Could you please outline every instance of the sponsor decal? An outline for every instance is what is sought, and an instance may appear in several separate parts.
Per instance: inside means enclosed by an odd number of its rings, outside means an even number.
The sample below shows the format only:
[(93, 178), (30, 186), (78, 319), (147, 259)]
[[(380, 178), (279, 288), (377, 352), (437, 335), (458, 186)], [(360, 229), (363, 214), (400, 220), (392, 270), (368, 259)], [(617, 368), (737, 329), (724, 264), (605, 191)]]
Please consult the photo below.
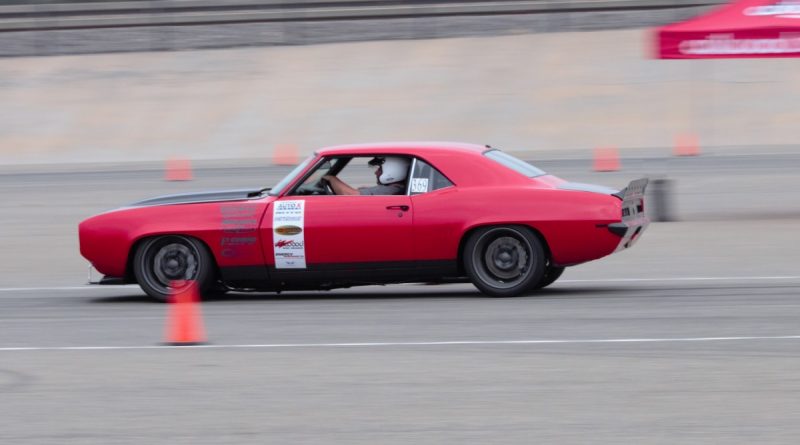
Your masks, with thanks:
[(297, 226), (289, 225), (279, 226), (274, 229), (275, 233), (282, 235), (296, 235), (302, 233), (302, 228)]
[(299, 241), (283, 239), (275, 243), (275, 248), (288, 249), (304, 249), (304, 241)]
[(753, 6), (744, 9), (744, 15), (749, 16), (775, 16), (781, 18), (800, 18), (800, 1), (789, 1), (783, 0), (770, 5)]
[(258, 227), (258, 209), (256, 205), (250, 204), (222, 204), (219, 209), (221, 219), (220, 223), (223, 235), (220, 241), (221, 253), (222, 257), (231, 258), (247, 255), (252, 255), (253, 249), (257, 242), (256, 234)]
[(712, 34), (702, 40), (685, 40), (680, 42), (679, 49), (681, 53), (689, 55), (731, 55), (754, 54), (779, 54), (800, 53), (800, 34), (792, 33), (787, 35), (781, 34), (778, 38), (746, 39), (736, 39), (733, 34)]
[[(292, 259), (296, 260), (299, 259), (303, 260), (304, 256), (289, 252), (282, 252), (277, 255), (277, 256), (281, 258), (283, 260), (289, 258), (287, 259)], [(293, 264), (297, 264), (296, 262)]]
[(256, 237), (223, 237), (221, 240), (221, 246), (232, 246), (251, 245), (256, 243)]
[(425, 193), (429, 191), (428, 186), (429, 188), (428, 182), (429, 182), (428, 178), (413, 178), (411, 184), (411, 193)]
[(283, 223), (291, 223), (295, 224), (300, 222), (301, 220), (302, 222), (302, 215), (282, 215), (277, 217), (276, 216), (273, 220), (276, 222)]
[(253, 219), (247, 218), (248, 219), (240, 218), (229, 218), (221, 220), (224, 226), (228, 225), (239, 226), (250, 226), (254, 227), (257, 226), (257, 221), (254, 217)]
[(276, 205), (275, 209), (280, 212), (284, 212), (301, 211), (303, 210), (303, 205), (304, 201), (278, 201)]
[(275, 268), (306, 268), (304, 234), (304, 217), (305, 201), (297, 200), (293, 201), (276, 201), (273, 211), (273, 244)]
[(225, 217), (248, 217), (253, 216), (255, 212), (253, 206), (248, 204), (223, 204), (220, 208), (220, 213)]

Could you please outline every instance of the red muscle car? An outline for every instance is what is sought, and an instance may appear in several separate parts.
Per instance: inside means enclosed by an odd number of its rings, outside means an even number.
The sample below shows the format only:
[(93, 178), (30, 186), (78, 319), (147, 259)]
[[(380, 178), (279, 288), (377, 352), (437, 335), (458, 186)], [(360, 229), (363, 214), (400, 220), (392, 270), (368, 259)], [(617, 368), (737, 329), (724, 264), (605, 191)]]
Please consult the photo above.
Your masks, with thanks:
[[(203, 294), (230, 291), (320, 290), (362, 285), (416, 282), (434, 283), (471, 282), (486, 295), (501, 297), (522, 295), (552, 284), (567, 267), (593, 260), (632, 246), (649, 223), (643, 207), (647, 179), (635, 180), (622, 190), (568, 182), (497, 149), (481, 145), (450, 143), (382, 143), (331, 147), (318, 150), (272, 188), (174, 195), (146, 200), (84, 220), (79, 226), (80, 252), (104, 277), (98, 284), (138, 283), (148, 295), (165, 301), (179, 286), (197, 285)], [(332, 183), (375, 185), (380, 169), (373, 177), (369, 167), (393, 159), (393, 185), (376, 188), (397, 190), (396, 194), (337, 194)], [(376, 187), (350, 188), (361, 193), (373, 193)]]

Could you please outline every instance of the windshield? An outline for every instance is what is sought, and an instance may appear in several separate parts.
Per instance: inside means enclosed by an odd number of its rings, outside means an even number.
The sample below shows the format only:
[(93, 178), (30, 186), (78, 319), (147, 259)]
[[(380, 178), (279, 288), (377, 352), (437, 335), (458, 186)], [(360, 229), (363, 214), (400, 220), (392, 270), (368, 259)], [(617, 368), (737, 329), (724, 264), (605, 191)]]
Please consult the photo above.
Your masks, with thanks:
[(315, 155), (311, 155), (298, 165), (270, 190), (269, 195), (272, 196), (276, 196), (280, 194), (291, 182), (300, 172), (302, 172), (315, 157)]
[(321, 178), (329, 173), (333, 165), (329, 159), (322, 162), (318, 162), (313, 171), (308, 174), (305, 180), (294, 189), (291, 193), (293, 195), (321, 194), (326, 194), (326, 185), (321, 180)]
[(531, 178), (547, 174), (544, 171), (528, 163), (500, 150), (492, 149), (494, 150), (489, 150), (483, 153), (486, 157), (506, 167)]

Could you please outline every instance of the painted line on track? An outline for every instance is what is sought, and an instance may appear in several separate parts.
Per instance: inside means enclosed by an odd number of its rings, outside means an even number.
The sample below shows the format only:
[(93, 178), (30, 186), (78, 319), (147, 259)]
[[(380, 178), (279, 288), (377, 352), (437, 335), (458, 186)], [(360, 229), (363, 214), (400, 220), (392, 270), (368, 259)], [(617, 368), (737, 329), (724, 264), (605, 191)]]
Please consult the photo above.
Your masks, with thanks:
[[(620, 283), (643, 282), (685, 282), (708, 281), (773, 281), (800, 280), (800, 276), (745, 276), (741, 277), (673, 277), (651, 278), (612, 278), (559, 280), (557, 283), (562, 283), (566, 284), (570, 283), (579, 284), (602, 283)], [(58, 291), (107, 290), (137, 290), (140, 288), (135, 284), (125, 285), (79, 286), (30, 287), (16, 287), (0, 288), (0, 292), (22, 292), (45, 291), (60, 292)], [(413, 282), (407, 285), (415, 285)]]
[(191, 349), (279, 349), (302, 348), (360, 348), (434, 346), (488, 346), (542, 345), (587, 344), (621, 344), (654, 343), (699, 342), (710, 342), (770, 340), (800, 340), (800, 335), (784, 335), (782, 336), (744, 336), (710, 337), (662, 338), (639, 338), (593, 339), (488, 340), (442, 341), (396, 342), (319, 343), (254, 344), (213, 344), (180, 346), (172, 345), (111, 346), (64, 346), (42, 347), (0, 347), (0, 352), (31, 351), (103, 351), (126, 350)]
[(129, 285), (121, 285), (75, 286), (65, 286), (43, 287), (16, 287), (0, 288), (0, 292), (11, 292), (34, 291), (64, 291), (87, 290), (99, 290), (106, 289), (104, 290), (115, 289), (139, 289), (138, 285), (134, 284)]

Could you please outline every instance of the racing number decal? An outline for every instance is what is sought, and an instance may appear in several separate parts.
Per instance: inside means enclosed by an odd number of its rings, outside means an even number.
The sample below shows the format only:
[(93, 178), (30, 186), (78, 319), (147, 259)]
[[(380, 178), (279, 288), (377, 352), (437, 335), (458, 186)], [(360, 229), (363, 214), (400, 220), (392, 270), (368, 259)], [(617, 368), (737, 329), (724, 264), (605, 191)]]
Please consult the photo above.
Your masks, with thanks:
[(274, 208), (272, 225), (273, 229), (273, 243), (275, 264), (275, 268), (306, 268), (304, 237), (304, 211), (305, 203), (302, 199), (292, 201), (277, 201)]
[(411, 193), (424, 193), (428, 192), (428, 178), (413, 178), (411, 184)]

